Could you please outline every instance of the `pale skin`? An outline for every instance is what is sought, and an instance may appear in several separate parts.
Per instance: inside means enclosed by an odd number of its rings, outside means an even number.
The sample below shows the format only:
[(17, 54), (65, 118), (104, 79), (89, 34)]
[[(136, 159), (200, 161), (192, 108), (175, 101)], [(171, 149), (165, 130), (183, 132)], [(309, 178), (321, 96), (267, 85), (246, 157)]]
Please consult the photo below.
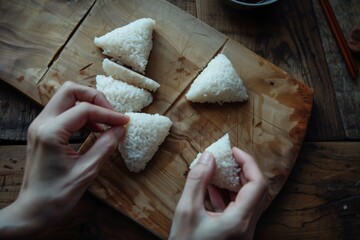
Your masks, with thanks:
[[(97, 174), (103, 161), (107, 159), (115, 150), (118, 142), (123, 136), (125, 131), (123, 127), (129, 120), (127, 116), (113, 111), (111, 106), (103, 94), (91, 88), (67, 82), (54, 96), (37, 118), (33, 121), (28, 130), (26, 163), (23, 183), (17, 200), (12, 204), (0, 212), (0, 238), (19, 238), (35, 234), (42, 230), (49, 224), (60, 218), (73, 208)], [(68, 141), (71, 135), (87, 124), (93, 129), (101, 132), (100, 136), (92, 147), (84, 154), (80, 155), (69, 147)], [(104, 131), (104, 126), (111, 127)]]
[[(241, 168), (240, 177), (240, 181), (242, 186), (239, 192), (233, 195), (230, 202), (226, 205), (219, 192), (214, 186), (210, 185), (210, 181), (216, 167), (215, 159), (212, 154), (206, 152), (202, 154), (196, 166), (189, 172), (183, 192), (176, 209), (170, 234), (170, 239), (252, 239), (255, 230), (256, 224), (266, 204), (267, 184), (258, 167), (255, 160), (247, 153), (235, 147), (232, 149), (234, 158)], [(204, 206), (205, 195), (207, 190), (212, 204), (215, 211), (207, 211)]]
[[(129, 118), (125, 115), (113, 111), (112, 107), (103, 94), (92, 88), (67, 82), (58, 91), (35, 120), (31, 124), (28, 131), (26, 163), (23, 182), (19, 195), (16, 201), (0, 211), (0, 239), (13, 239), (27, 237), (35, 235), (57, 221), (73, 208), (88, 187), (95, 178), (103, 163), (115, 150), (125, 133), (124, 125), (128, 124)], [(255, 161), (252, 157), (239, 149), (233, 147), (233, 155), (242, 169), (240, 176), (242, 188), (233, 200), (226, 206), (217, 189), (209, 184), (212, 175), (216, 166), (213, 156), (209, 153), (202, 154), (199, 163), (189, 172), (183, 192), (176, 209), (170, 234), (170, 239), (225, 239), (231, 237), (237, 237), (241, 239), (251, 239), (262, 209), (267, 191), (267, 186)], [(91, 130), (99, 132), (99, 137), (92, 147), (82, 155), (71, 149), (68, 143), (70, 136), (84, 126), (88, 126)], [(210, 212), (204, 209), (204, 197), (208, 188), (209, 193), (215, 212)]]

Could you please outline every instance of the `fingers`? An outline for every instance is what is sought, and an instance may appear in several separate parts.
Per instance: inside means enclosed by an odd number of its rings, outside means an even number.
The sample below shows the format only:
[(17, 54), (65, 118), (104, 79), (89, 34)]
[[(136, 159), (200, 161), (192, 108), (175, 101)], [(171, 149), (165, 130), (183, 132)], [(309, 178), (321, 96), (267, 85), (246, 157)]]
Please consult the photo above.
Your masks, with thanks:
[(212, 185), (209, 185), (208, 188), (208, 190), (210, 201), (213, 207), (215, 212), (223, 212), (226, 207), (226, 205), (221, 194), (220, 190), (216, 187)]
[(250, 211), (254, 210), (263, 200), (264, 196), (267, 192), (267, 184), (263, 176), (254, 159), (248, 154), (241, 150), (237, 148), (233, 148), (233, 154), (235, 159), (239, 165), (242, 169), (241, 171), (243, 175), (241, 182), (245, 182), (236, 197), (234, 205), (235, 205), (239, 212), (239, 214), (245, 214)]
[(235, 201), (237, 194), (237, 193), (230, 191), (229, 190), (229, 195), (230, 201)]
[(189, 206), (189, 204), (195, 206), (200, 207), (198, 206), (203, 206), (205, 193), (215, 169), (215, 162), (214, 158), (212, 154), (205, 151), (200, 157), (195, 167), (189, 172), (185, 185), (179, 204), (184, 204), (184, 206)]
[(43, 112), (49, 115), (56, 115), (67, 110), (75, 105), (77, 101), (82, 101), (87, 102), (109, 109), (113, 109), (111, 105), (107, 100), (103, 93), (93, 88), (81, 85), (71, 82), (65, 82), (61, 88), (58, 91), (52, 98), (46, 106)]
[(243, 174), (241, 181), (247, 182), (248, 181), (254, 181), (259, 180), (263, 178), (262, 174), (256, 162), (253, 157), (238, 148), (235, 147), (231, 150), (233, 150), (233, 155), (237, 163), (238, 163), (242, 170), (241, 171)]
[(187, 239), (192, 233), (197, 226), (198, 223), (203, 216), (202, 212), (205, 212), (204, 201), (205, 192), (210, 182), (212, 176), (215, 170), (215, 160), (212, 154), (205, 152), (200, 157), (197, 163), (193, 169), (189, 172), (182, 195), (177, 205), (170, 233), (170, 239)]
[(95, 123), (86, 123), (85, 127), (89, 130), (93, 132), (104, 132), (106, 129), (106, 127), (101, 124)]
[(96, 141), (90, 149), (85, 153), (77, 159), (77, 165), (79, 167), (75, 170), (77, 175), (82, 175), (85, 177), (82, 179), (91, 179), (91, 180), (95, 177), (101, 166), (103, 161), (109, 158), (114, 152), (120, 140), (124, 137), (125, 133), (125, 128), (121, 126), (118, 126), (110, 128), (99, 136)]
[(244, 171), (240, 171), (239, 175), (240, 181), (241, 186), (245, 185), (248, 181), (245, 176), (243, 172)]
[(55, 128), (55, 134), (61, 134), (63, 139), (67, 139), (75, 132), (81, 128), (85, 125), (92, 125), (94, 126), (98, 123), (105, 124), (111, 126), (115, 126), (124, 125), (128, 123), (129, 117), (123, 114), (115, 112), (111, 110), (101, 107), (87, 103), (83, 102), (68, 110), (63, 113), (54, 119), (53, 127)]
[(75, 132), (87, 124), (93, 130), (102, 132), (105, 129), (100, 125), (103, 124), (113, 126), (126, 124), (129, 120), (128, 116), (114, 112), (110, 104), (102, 93), (93, 88), (80, 85), (70, 82), (66, 82), (53, 97), (45, 108), (30, 126), (28, 132), (29, 132), (28, 137), (30, 139), (37, 135), (40, 128), (44, 126), (45, 130), (41, 133), (46, 133), (44, 138), (56, 139), (60, 139), (63, 143), (67, 143), (68, 138)]

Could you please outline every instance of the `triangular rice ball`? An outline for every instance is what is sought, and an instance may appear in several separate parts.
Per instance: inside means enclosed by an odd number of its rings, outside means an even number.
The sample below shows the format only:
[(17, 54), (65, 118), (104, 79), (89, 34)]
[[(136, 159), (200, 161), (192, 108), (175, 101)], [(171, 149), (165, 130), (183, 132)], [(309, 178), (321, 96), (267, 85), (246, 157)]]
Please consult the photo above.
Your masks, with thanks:
[(143, 108), (149, 105), (153, 100), (151, 93), (143, 89), (138, 88), (115, 79), (101, 75), (97, 75), (96, 80), (96, 88), (100, 91), (104, 93), (107, 99), (112, 105), (115, 111), (123, 113), (128, 112), (134, 112), (139, 111)]
[[(211, 183), (221, 188), (227, 189), (231, 191), (238, 192), (240, 188), (240, 182), (238, 174), (240, 171), (240, 169), (234, 158), (232, 154), (232, 150), (229, 136), (230, 135), (226, 134), (217, 141), (211, 144), (205, 151), (212, 153), (216, 161), (217, 169), (216, 167), (215, 173), (212, 178)], [(191, 163), (190, 168), (191, 170), (195, 166), (199, 159), (202, 153), (199, 153), (194, 161)]]
[(103, 54), (110, 56), (122, 64), (128, 65), (134, 70), (144, 74), (146, 66), (148, 62), (148, 58), (153, 45), (152, 40), (152, 34), (155, 24), (155, 20), (148, 18), (142, 18), (128, 24), (122, 27), (116, 29), (100, 37), (99, 38), (95, 37), (94, 42), (95, 45), (103, 49)]
[(204, 103), (205, 102), (222, 104), (224, 102), (242, 102), (247, 100), (248, 96), (245, 88), (242, 81), (235, 70), (231, 63), (228, 59), (224, 54), (220, 54), (210, 61), (207, 66), (198, 76), (194, 81), (191, 86), (189, 90), (186, 94), (186, 98), (191, 101), (194, 102)]
[(157, 151), (159, 147), (163, 142), (168, 134), (172, 123), (170, 119), (164, 116), (158, 114), (134, 113), (126, 113), (130, 118), (129, 123), (125, 126), (127, 130), (126, 134), (122, 141), (119, 143), (118, 148), (123, 158), (128, 169), (132, 172), (139, 172), (144, 169), (146, 165), (152, 158)]
[(109, 59), (105, 58), (103, 61), (102, 66), (103, 69), (106, 74), (112, 76), (113, 78), (121, 80), (129, 84), (155, 92), (160, 86), (159, 84), (151, 79), (130, 70), (125, 67), (118, 64), (109, 60)]

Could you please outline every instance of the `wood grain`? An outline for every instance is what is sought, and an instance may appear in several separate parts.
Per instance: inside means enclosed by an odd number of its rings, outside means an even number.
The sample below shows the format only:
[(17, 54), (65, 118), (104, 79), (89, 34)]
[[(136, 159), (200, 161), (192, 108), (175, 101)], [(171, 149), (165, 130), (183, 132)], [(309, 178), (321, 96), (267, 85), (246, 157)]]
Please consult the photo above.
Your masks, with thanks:
[[(307, 136), (307, 140), (312, 141), (321, 141), (333, 139), (345, 139), (343, 120), (341, 116), (337, 105), (337, 101), (327, 66), (325, 53), (321, 43), (327, 38), (321, 38), (319, 32), (320, 31), (311, 0), (297, 1), (281, 1), (271, 6), (254, 11), (240, 11), (229, 8), (220, 1), (214, 0), (196, 0), (198, 18), (231, 38), (239, 42), (251, 50), (288, 72), (297, 79), (305, 83), (314, 89), (314, 106), (310, 123), (310, 127), (317, 131), (310, 131)], [(326, 20), (323, 18), (322, 23), (326, 24)], [(348, 100), (353, 103), (354, 100)]]
[(288, 181), (284, 188), (272, 205), (271, 210), (265, 213), (258, 225), (255, 238), (256, 239), (359, 239), (360, 235), (360, 222), (358, 218), (358, 214), (360, 210), (360, 161), (360, 142), (320, 142), (318, 143), (305, 143), (300, 153), (298, 160)]
[[(317, 143), (304, 143), (289, 179), (280, 193), (267, 211), (262, 216), (256, 230), (255, 239), (312, 239), (316, 238), (325, 239), (358, 239), (360, 235), (360, 223), (358, 219), (360, 192), (359, 184), (360, 168), (359, 162), (360, 156), (360, 142), (319, 142)], [(35, 239), (82, 239), (86, 238), (93, 239), (125, 239), (156, 239), (156, 237), (122, 215), (90, 195), (85, 194), (73, 211)], [(25, 145), (17, 145), (13, 146), (0, 146), (0, 186), (0, 209), (14, 201), (18, 193), (25, 163)], [(74, 145), (75, 149), (80, 145)], [(6, 164), (9, 168), (3, 168)]]
[[(103, 56), (100, 49), (93, 44), (94, 36), (100, 36), (113, 29), (124, 25), (134, 20), (138, 17), (150, 17), (157, 21), (153, 36), (154, 44), (146, 71), (146, 75), (164, 86), (158, 90), (154, 96), (154, 103), (144, 111), (151, 112), (163, 113), (170, 107), (172, 103), (189, 84), (199, 71), (205, 67), (209, 59), (213, 57), (218, 49), (224, 44), (226, 37), (209, 27), (202, 24), (195, 18), (188, 15), (184, 17), (183, 11), (166, 2), (135, 2), (131, 3), (98, 1), (79, 29), (39, 85), (40, 98), (42, 103), (46, 103), (53, 93), (55, 89), (68, 79), (89, 86), (95, 86), (95, 75), (103, 73), (101, 66)], [(165, 20), (171, 14), (172, 21)], [(82, 70), (85, 66), (89, 66), (86, 70)], [(72, 58), (76, 61), (68, 61)]]
[[(359, 129), (356, 125), (358, 102), (358, 81), (351, 82), (347, 81), (347, 73), (340, 60), (340, 56), (328, 28), (318, 1), (281, 1), (272, 7), (258, 11), (241, 12), (226, 8), (218, 1), (210, 1), (208, 6), (202, 5), (205, 1), (185, 1), (171, 0), (171, 2), (195, 16), (199, 17), (204, 21), (282, 68), (298, 79), (313, 87), (315, 91), (315, 103), (309, 128), (307, 140), (343, 140), (347, 138), (359, 139)], [(351, 156), (359, 157), (355, 152), (359, 148), (358, 143), (346, 142), (334, 142), (332, 143), (308, 143), (304, 145), (289, 181), (261, 220), (257, 229), (256, 239), (297, 239), (301, 238), (352, 239), (360, 239), (358, 215), (359, 189), (358, 179), (359, 173), (352, 179), (348, 178), (351, 174), (346, 171), (338, 174), (352, 164)], [(94, 238), (106, 239), (114, 238), (149, 239), (148, 235), (143, 235), (140, 227), (135, 230), (127, 225), (129, 220), (112, 210), (90, 196), (85, 195), (91, 199), (92, 204), (84, 204), (82, 199), (74, 213), (49, 231), (43, 239)], [(13, 134), (6, 130), (9, 125), (1, 125), (1, 131), (5, 130), (4, 139), (12, 139), (14, 135), (24, 137), (24, 124), (31, 121), (33, 109), (29, 110), (31, 117), (22, 114), (22, 108), (27, 113), (26, 100), (15, 101), (19, 97), (1, 86), (1, 105), (2, 119), (13, 127)], [(342, 28), (346, 36), (354, 25), (359, 25), (359, 1), (352, 1), (330, 0)], [(25, 51), (27, 47), (19, 48), (11, 53), (17, 58), (34, 59), (33, 51)], [(56, 1), (36, 1), (36, 3), (46, 3), (48, 11), (55, 15), (60, 3)], [(17, 23), (25, 25), (27, 15), (13, 13)], [(0, 15), (2, 22), (6, 22), (11, 12), (3, 5), (6, 1), (0, 1), (2, 14), (6, 8), (8, 15)], [(346, 210), (342, 201), (337, 201), (338, 196), (346, 196), (342, 193), (352, 193), (343, 198), (346, 202)], [(33, 14), (32, 18), (46, 19), (46, 14)], [(25, 39), (33, 35), (25, 33), (19, 34)], [(346, 167), (336, 172), (340, 162)], [(312, 208), (302, 208), (305, 201)], [(314, 171), (314, 161), (320, 170)], [(0, 49), (3, 54), (4, 47), (1, 43)], [(28, 60), (27, 64), (37, 66), (33, 63)], [(328, 173), (336, 175), (329, 178)], [(290, 204), (299, 205), (289, 208)], [(4, 199), (9, 202), (9, 195)], [(11, 107), (7, 107), (7, 100)], [(56, 55), (55, 50), (51, 55)], [(9, 80), (1, 76), (3, 80)]]
[(0, 121), (0, 144), (10, 143), (16, 141), (17, 143), (26, 141), (27, 129), (30, 124), (41, 110), (41, 107), (30, 101), (23, 95), (19, 93), (20, 92), (3, 82), (0, 81), (0, 110), (1, 114)]
[[(305, 135), (312, 105), (312, 90), (296, 80), (284, 71), (232, 40), (165, 1), (105, 1), (97, 1), (58, 57), (33, 90), (37, 101), (44, 105), (64, 82), (69, 79), (78, 83), (94, 87), (96, 75), (102, 72), (100, 67), (103, 57), (100, 50), (93, 45), (93, 38), (141, 17), (151, 17), (157, 21), (153, 36), (154, 46), (150, 56), (146, 72), (147, 76), (159, 82), (162, 86), (154, 95), (154, 102), (144, 111), (152, 113), (167, 114), (174, 122), (174, 129), (145, 171), (135, 175), (128, 172), (117, 152), (105, 163), (96, 181), (90, 188), (91, 192), (113, 207), (141, 224), (163, 238), (168, 236), (174, 211), (184, 185), (188, 165), (194, 158), (196, 154), (225, 133), (229, 133), (232, 139), (233, 145), (242, 147), (255, 156), (270, 185), (268, 205), (278, 193), (285, 182), (292, 168)], [(193, 106), (184, 99), (184, 93), (191, 82), (213, 57), (222, 50), (229, 58), (249, 89), (250, 100), (244, 104), (210, 105)], [(87, 151), (96, 139), (94, 134), (90, 136), (81, 148), (81, 152)]]
[[(157, 239), (155, 236), (134, 222), (129, 220), (127, 217), (115, 211), (111, 208), (98, 200), (87, 192), (81, 199), (71, 212), (50, 227), (34, 239), (107, 239), (111, 238), (122, 239)], [(26, 157), (26, 145), (13, 145), (11, 146), (0, 146), (0, 209), (10, 205), (17, 197), (19, 193), (23, 177)], [(81, 144), (71, 144), (72, 148), (77, 150)]]
[[(358, 81), (351, 81), (348, 77), (337, 48), (318, 1), (305, 0), (300, 2), (279, 1), (276, 5), (256, 11), (237, 11), (227, 7), (219, 1), (208, 1), (196, 0), (183, 1), (171, 0), (170, 2), (195, 16), (226, 35), (239, 42), (259, 55), (265, 58), (283, 69), (299, 80), (304, 82), (313, 88), (315, 93), (314, 104), (310, 126), (310, 130), (307, 135), (307, 141), (317, 141), (355, 139), (359, 139), (360, 135), (357, 129), (357, 111), (359, 104), (359, 88)], [(341, 0), (329, 0), (332, 6), (346, 37), (354, 26), (360, 24), (359, 16), (356, 14), (360, 7), (358, 1), (353, 1), (343, 4)], [(24, 140), (24, 128), (23, 123), (31, 120), (27, 119), (16, 120), (17, 116), (13, 118), (5, 115), (2, 121), (11, 122), (11, 128), (23, 131), (21, 135)], [(9, 5), (6, 7), (7, 14), (3, 15), (4, 23), (15, 18), (18, 25), (22, 26), (27, 20), (25, 15), (13, 17), (16, 11), (10, 11)], [(55, 12), (59, 18), (66, 19), (67, 17), (60, 17), (59, 14), (69, 14), (74, 11), (56, 13), (55, 10), (62, 5), (57, 2), (44, 2), (39, 5), (48, 9), (49, 15)], [(19, 59), (34, 59), (31, 52), (19, 47), (17, 51), (12, 52), (11, 60), (17, 54)], [(38, 22), (42, 21), (46, 22), (48, 16), (44, 14), (39, 15), (33, 14), (30, 18), (39, 18)], [(8, 92), (1, 93), (5, 102), (9, 99), (15, 99)], [(5, 131), (2, 139), (13, 139), (14, 137), (9, 131)], [(26, 32), (21, 33), (25, 39), (32, 36)], [(34, 68), (36, 61), (27, 61)], [(19, 66), (19, 72), (14, 71), (14, 76), (21, 73)], [(83, 70), (84, 78), (90, 76)], [(4, 46), (0, 45), (0, 49), (5, 52)], [(8, 81), (13, 81), (16, 77), (11, 77)], [(53, 49), (53, 56), (58, 49)], [(74, 6), (72, 1), (69, 6)], [(22, 115), (25, 119), (26, 115)]]
[(25, 146), (1, 146), (0, 149), (0, 194), (1, 198), (0, 199), (0, 208), (4, 208), (13, 202), (17, 197), (19, 193), (22, 182), (25, 164), (25, 160), (26, 150)]
[[(359, 119), (360, 97), (360, 75), (356, 79), (352, 80), (347, 70), (338, 47), (329, 27), (326, 22), (325, 17), (320, 5), (317, 1), (314, 1), (314, 6), (319, 25), (319, 32), (321, 36), (323, 48), (326, 55), (327, 55), (326, 62), (328, 66), (331, 82), (330, 82), (333, 86), (334, 91), (339, 110), (339, 115), (343, 120), (342, 122), (345, 133), (346, 139), (360, 139)], [(353, 27), (360, 26), (360, 18), (359, 14), (360, 8), (360, 4), (345, 4), (340, 0), (331, 0), (330, 3), (338, 20), (340, 26), (346, 38), (348, 38)], [(360, 67), (360, 61), (357, 57), (357, 63)]]
[[(27, 139), (27, 131), (30, 124), (42, 110), (42, 106), (30, 100), (14, 88), (5, 83), (0, 81), (0, 111), (2, 114), (0, 118), (0, 144), (4, 145), (11, 144), (15, 144), (26, 143)], [(83, 128), (78, 131), (71, 136), (70, 141), (72, 143), (76, 143), (83, 142), (89, 134), (89, 129)]]
[[(228, 40), (222, 49), (223, 54), (227, 55), (244, 80), (244, 84), (249, 88), (249, 101), (244, 104), (225, 104), (221, 106), (217, 105), (191, 104), (183, 96), (165, 113), (174, 123), (169, 136), (144, 172), (135, 175), (128, 172), (117, 152), (105, 163), (94, 184), (90, 187), (90, 191), (120, 211), (139, 222), (163, 238), (166, 238), (171, 225), (172, 216), (184, 184), (188, 166), (199, 151), (203, 151), (212, 142), (219, 138), (227, 131), (230, 135), (233, 145), (241, 147), (255, 156), (270, 185), (268, 200), (268, 205), (278, 193), (285, 182), (292, 168), (305, 135), (308, 120), (312, 104), (312, 91), (294, 79), (287, 73), (253, 53), (234, 41)], [(84, 144), (82, 149), (87, 150), (96, 139), (93, 134)]]
[(186, 1), (180, 0), (168, 0), (168, 2), (169, 2), (180, 8), (186, 12), (194, 16), (195, 17), (197, 17), (196, 4), (197, 0), (190, 0)]
[(0, 78), (16, 88), (34, 100), (38, 100), (37, 93), (34, 88), (48, 69), (48, 67), (71, 35), (74, 29), (90, 8), (94, 1), (74, 1), (66, 2), (34, 1), (21, 1), (17, 2), (11, 1), (1, 1), (0, 8), (0, 19), (1, 23), (0, 28), (0, 56)]
[(73, 240), (94, 239), (104, 240), (113, 239), (128, 239), (141, 240), (146, 239), (153, 240), (160, 239), (136, 223), (132, 221), (127, 217), (116, 211), (99, 200), (89, 193), (85, 193), (73, 210), (57, 223), (50, 227), (45, 231), (32, 239), (41, 240), (46, 240), (51, 239), (58, 240), (69, 239)]

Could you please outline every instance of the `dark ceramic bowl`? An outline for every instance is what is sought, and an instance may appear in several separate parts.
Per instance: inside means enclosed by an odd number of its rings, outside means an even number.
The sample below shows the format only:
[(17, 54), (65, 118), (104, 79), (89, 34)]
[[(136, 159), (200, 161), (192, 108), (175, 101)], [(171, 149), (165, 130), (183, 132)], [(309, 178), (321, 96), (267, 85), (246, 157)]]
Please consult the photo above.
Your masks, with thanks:
[(224, 3), (229, 6), (233, 8), (240, 9), (249, 9), (266, 6), (274, 3), (278, 1), (279, 0), (264, 0), (260, 1), (257, 3), (249, 3), (249, 1), (233, 0), (223, 0)]

